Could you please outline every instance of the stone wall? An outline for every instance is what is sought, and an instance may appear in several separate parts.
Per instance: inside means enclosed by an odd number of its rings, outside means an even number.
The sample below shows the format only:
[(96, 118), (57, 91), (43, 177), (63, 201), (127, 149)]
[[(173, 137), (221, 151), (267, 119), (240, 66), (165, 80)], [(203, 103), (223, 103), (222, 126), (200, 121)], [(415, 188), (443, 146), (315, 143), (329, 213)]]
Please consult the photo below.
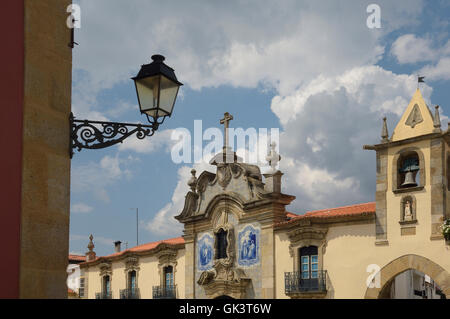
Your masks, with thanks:
[(22, 201), (21, 213), (20, 298), (65, 298), (67, 294), (66, 279), (67, 275), (69, 235), (70, 188), (69, 128), (68, 120), (71, 109), (71, 84), (72, 52), (68, 45), (71, 33), (66, 24), (67, 14), (66, 9), (71, 0), (25, 0), (25, 68), (23, 134)]

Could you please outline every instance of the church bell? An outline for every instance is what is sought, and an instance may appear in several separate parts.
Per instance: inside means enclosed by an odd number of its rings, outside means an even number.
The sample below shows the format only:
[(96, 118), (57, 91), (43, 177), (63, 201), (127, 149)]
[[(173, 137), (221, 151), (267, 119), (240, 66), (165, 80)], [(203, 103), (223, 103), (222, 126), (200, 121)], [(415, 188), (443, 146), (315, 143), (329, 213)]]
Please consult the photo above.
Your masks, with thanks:
[(417, 186), (417, 183), (415, 181), (415, 172), (411, 171), (408, 171), (407, 173), (406, 171), (404, 183), (400, 186), (404, 187), (412, 187)]

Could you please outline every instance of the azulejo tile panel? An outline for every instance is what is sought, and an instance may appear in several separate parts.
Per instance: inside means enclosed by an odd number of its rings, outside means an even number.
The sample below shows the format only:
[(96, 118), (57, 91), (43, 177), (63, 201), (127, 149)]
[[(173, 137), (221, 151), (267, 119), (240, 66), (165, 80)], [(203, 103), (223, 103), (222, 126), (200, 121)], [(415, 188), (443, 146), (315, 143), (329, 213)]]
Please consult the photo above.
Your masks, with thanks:
[(209, 234), (203, 234), (198, 241), (197, 250), (197, 265), (198, 269), (202, 271), (207, 270), (211, 268), (213, 264), (213, 243), (214, 245), (213, 237)]
[(241, 266), (250, 266), (254, 265), (259, 264), (260, 260), (260, 230), (252, 225), (247, 225), (239, 232), (238, 237), (238, 264)]

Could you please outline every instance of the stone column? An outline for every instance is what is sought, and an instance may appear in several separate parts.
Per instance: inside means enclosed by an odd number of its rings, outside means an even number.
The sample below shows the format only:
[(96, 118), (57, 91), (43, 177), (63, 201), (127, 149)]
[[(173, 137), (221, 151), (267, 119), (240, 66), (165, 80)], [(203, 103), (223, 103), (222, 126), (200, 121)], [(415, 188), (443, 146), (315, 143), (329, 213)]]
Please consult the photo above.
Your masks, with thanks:
[(184, 235), (185, 243), (185, 299), (195, 299), (195, 239), (194, 241), (195, 235)]
[(439, 228), (442, 223), (445, 216), (445, 208), (446, 194), (444, 180), (445, 147), (441, 137), (431, 140), (430, 151), (430, 171), (431, 179), (430, 177), (431, 191), (431, 239), (442, 239), (442, 234)]
[(267, 299), (271, 299), (275, 298), (275, 264), (274, 260), (275, 256), (274, 247), (274, 239), (273, 226), (265, 224), (261, 228), (260, 246), (261, 248), (261, 294), (260, 298)]
[(376, 221), (376, 245), (388, 245), (387, 234), (387, 207), (386, 196), (388, 184), (387, 176), (388, 176), (387, 169), (388, 171), (388, 153), (386, 148), (382, 150), (378, 150), (376, 154)]

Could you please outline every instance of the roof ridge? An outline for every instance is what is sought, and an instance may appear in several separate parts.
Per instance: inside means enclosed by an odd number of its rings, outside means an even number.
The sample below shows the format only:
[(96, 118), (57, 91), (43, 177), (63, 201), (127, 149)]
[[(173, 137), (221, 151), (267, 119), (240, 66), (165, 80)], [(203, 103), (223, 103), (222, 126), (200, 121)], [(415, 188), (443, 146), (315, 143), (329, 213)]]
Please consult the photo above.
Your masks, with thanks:
[(310, 213), (314, 213), (328, 211), (342, 209), (354, 207), (366, 205), (374, 204), (377, 202), (365, 202), (367, 203), (362, 203), (349, 205), (337, 207), (321, 209), (319, 210), (308, 211), (303, 215)]

